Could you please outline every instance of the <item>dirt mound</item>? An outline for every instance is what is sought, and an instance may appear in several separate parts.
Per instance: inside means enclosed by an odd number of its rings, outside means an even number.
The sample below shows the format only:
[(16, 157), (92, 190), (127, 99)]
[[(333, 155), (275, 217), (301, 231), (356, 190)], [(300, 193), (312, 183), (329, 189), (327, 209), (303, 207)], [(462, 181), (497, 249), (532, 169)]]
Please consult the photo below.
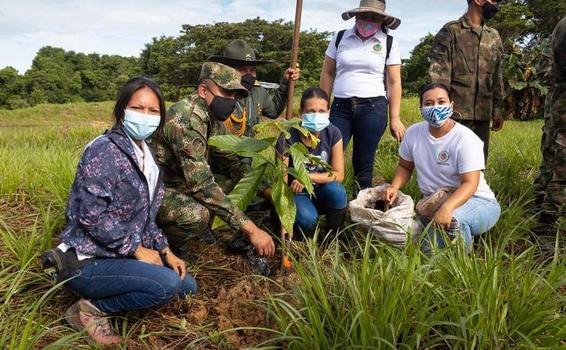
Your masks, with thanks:
[(228, 331), (232, 329), (238, 329), (235, 331), (231, 331), (224, 334), (230, 344), (238, 348), (248, 347), (256, 345), (263, 341), (267, 340), (269, 336), (265, 331), (260, 331), (256, 329), (240, 329), (243, 328), (263, 328), (268, 327), (266, 320), (266, 312), (261, 304), (261, 299), (265, 297), (269, 290), (269, 286), (267, 282), (259, 282), (252, 279), (246, 278), (227, 290), (223, 288), (220, 289), (214, 304), (214, 310), (218, 316), (217, 323), (219, 331)]

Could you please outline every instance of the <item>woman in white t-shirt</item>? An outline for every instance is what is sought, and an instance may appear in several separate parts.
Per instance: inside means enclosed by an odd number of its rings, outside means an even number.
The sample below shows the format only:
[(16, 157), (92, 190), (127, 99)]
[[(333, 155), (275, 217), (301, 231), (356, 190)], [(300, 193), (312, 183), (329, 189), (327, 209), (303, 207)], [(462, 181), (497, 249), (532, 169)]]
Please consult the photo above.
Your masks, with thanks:
[[(439, 82), (424, 86), (421, 92), (421, 113), (425, 121), (409, 127), (399, 149), (399, 163), (390, 186), (383, 192), (384, 200), (392, 203), (397, 196), (398, 191), (410, 178), (414, 168), (417, 172), (417, 182), (424, 197), (436, 195), (441, 191), (448, 193), (438, 207), (430, 216), (429, 220), (423, 218), (426, 224), (432, 219), (434, 226), (445, 229), (449, 235), (460, 233), (468, 250), (473, 240), (473, 237), (485, 232), (494, 226), (499, 218), (501, 210), (495, 196), (487, 184), (484, 177), (485, 162), (483, 154), (483, 142), (469, 129), (450, 118), (453, 113), (453, 105), (447, 87)], [(442, 235), (436, 235), (439, 246), (444, 246)]]
[(401, 65), (400, 50), (396, 40), (386, 33), (388, 29), (395, 29), (400, 25), (400, 20), (387, 14), (385, 10), (385, 0), (362, 0), (359, 7), (343, 13), (341, 17), (345, 20), (355, 17), (355, 25), (351, 28), (338, 32), (329, 44), (321, 73), (319, 86), (329, 95), (334, 94), (334, 99), (331, 107), (330, 118), (331, 123), (339, 128), (342, 135), (345, 149), (353, 135), (353, 161), (354, 173), (361, 188), (371, 187), (375, 154), (380, 140), (387, 126), (387, 118), (389, 109), (390, 129), (393, 136), (400, 142), (406, 130), (400, 119), (401, 83)]

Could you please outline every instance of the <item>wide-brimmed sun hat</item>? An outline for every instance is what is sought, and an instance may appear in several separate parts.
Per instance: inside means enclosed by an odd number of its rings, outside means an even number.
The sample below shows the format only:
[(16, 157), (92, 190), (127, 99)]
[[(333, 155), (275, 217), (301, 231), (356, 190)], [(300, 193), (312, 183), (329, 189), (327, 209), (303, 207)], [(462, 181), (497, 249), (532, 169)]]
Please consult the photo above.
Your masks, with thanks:
[(273, 63), (273, 61), (267, 60), (260, 60), (256, 59), (255, 50), (248, 44), (244, 40), (236, 39), (229, 43), (225, 49), (223, 55), (214, 55), (209, 57), (207, 61), (222, 63), (234, 67), (246, 65), (255, 66), (269, 63)]
[(343, 20), (348, 20), (354, 17), (358, 14), (366, 13), (371, 14), (375, 14), (379, 16), (383, 17), (383, 25), (393, 30), (397, 28), (401, 23), (400, 19), (390, 15), (385, 12), (386, 8), (385, 0), (361, 0), (359, 7), (345, 12), (342, 15)]

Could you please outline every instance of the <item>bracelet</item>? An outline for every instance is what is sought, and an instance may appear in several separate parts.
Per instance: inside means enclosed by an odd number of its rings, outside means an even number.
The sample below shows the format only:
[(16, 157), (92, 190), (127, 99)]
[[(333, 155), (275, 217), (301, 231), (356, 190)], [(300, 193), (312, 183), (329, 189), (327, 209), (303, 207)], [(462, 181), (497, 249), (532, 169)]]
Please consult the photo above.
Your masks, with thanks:
[(160, 252), (161, 257), (164, 258), (172, 251), (168, 248), (165, 248), (167, 249), (163, 252)]

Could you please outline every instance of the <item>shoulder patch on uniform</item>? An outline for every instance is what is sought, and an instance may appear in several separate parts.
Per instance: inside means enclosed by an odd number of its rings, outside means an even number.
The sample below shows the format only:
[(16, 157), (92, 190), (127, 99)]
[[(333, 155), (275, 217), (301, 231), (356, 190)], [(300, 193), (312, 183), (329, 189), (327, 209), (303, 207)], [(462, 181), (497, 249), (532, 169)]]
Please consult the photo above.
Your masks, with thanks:
[(203, 139), (197, 137), (192, 140), (190, 144), (191, 150), (192, 155), (202, 157), (200, 156), (205, 156), (207, 151), (207, 146), (204, 141)]

